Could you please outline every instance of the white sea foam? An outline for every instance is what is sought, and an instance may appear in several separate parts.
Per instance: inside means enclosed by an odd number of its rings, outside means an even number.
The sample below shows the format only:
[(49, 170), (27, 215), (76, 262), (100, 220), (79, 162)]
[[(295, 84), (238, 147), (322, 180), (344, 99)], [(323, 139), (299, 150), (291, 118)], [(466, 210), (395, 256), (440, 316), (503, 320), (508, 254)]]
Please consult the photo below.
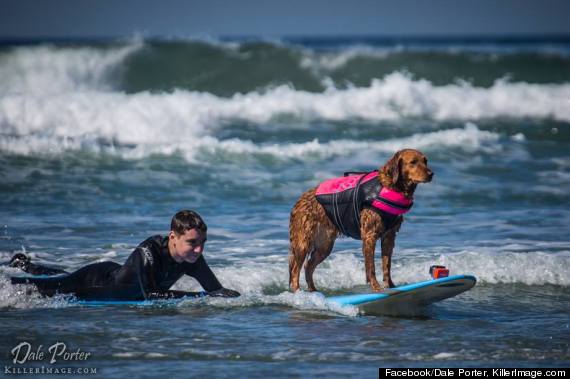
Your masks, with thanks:
[[(56, 308), (66, 307), (70, 305), (66, 300), (65, 296), (57, 296), (53, 298), (43, 298), (37, 291), (33, 290), (32, 286), (24, 285), (12, 285), (8, 276), (4, 269), (1, 275), (0, 273), (0, 309), (5, 308), (13, 308), (24, 309), (45, 307)], [(21, 275), (21, 271), (15, 274), (17, 275)]]
[(254, 122), (265, 123), (278, 114), (287, 114), (302, 118), (340, 121), (352, 119), (362, 119), (374, 121), (395, 120), (408, 117), (427, 118), (438, 120), (474, 120), (498, 117), (509, 117), (552, 118), (564, 121), (570, 121), (570, 110), (567, 105), (570, 98), (570, 85), (544, 85), (498, 81), (490, 88), (475, 87), (467, 83), (436, 86), (426, 80), (413, 80), (403, 73), (394, 73), (382, 79), (374, 79), (370, 86), (340, 90), (331, 88), (323, 93), (312, 93), (304, 91), (297, 91), (287, 86), (281, 86), (264, 93), (251, 93), (243, 95), (236, 95), (227, 101), (225, 117), (231, 115)]
[[(280, 143), (258, 144), (248, 140), (236, 139), (222, 140), (211, 136), (193, 137), (189, 134), (172, 141), (161, 140), (163, 136), (156, 134), (146, 135), (132, 131), (132, 139), (138, 139), (139, 143), (119, 143), (117, 138), (106, 140), (89, 134), (73, 137), (37, 134), (33, 133), (25, 136), (0, 135), (0, 151), (23, 156), (48, 155), (57, 155), (71, 151), (84, 151), (117, 155), (127, 159), (140, 159), (154, 154), (171, 155), (179, 152), (190, 162), (194, 162), (197, 155), (204, 153), (220, 156), (226, 155), (237, 156), (241, 155), (262, 157), (269, 156), (279, 159), (325, 159), (333, 157), (355, 156), (364, 151), (371, 153), (390, 153), (403, 148), (412, 148), (421, 149), (427, 152), (442, 149), (455, 148), (467, 152), (480, 152), (493, 153), (500, 152), (502, 147), (500, 134), (481, 130), (473, 123), (466, 123), (464, 127), (433, 132), (415, 134), (408, 137), (377, 141), (371, 140), (360, 141), (343, 139), (321, 142), (317, 139), (311, 141), (298, 143)], [(131, 139), (125, 132), (124, 139)], [(525, 142), (520, 139), (514, 139), (515, 142)]]
[(98, 139), (136, 145), (179, 142), (194, 147), (195, 141), (206, 135), (212, 135), (217, 127), (228, 121), (242, 121), (266, 125), (275, 117), (283, 115), (310, 120), (319, 119), (337, 121), (360, 119), (371, 121), (396, 120), (409, 117), (442, 120), (479, 120), (496, 117), (531, 118), (551, 118), (562, 121), (570, 121), (570, 84), (553, 85), (498, 82), (489, 88), (478, 88), (465, 83), (437, 87), (424, 80), (415, 81), (400, 73), (394, 73), (381, 80), (374, 80), (369, 87), (340, 90), (330, 89), (322, 93), (312, 93), (283, 86), (264, 92), (237, 94), (230, 98), (224, 98), (205, 93), (182, 91), (162, 94), (140, 93), (136, 94), (110, 93), (95, 91), (67, 92), (46, 96), (31, 93), (19, 94), (6, 94), (0, 98), (0, 130), (2, 135), (14, 137), (31, 136), (60, 138), (63, 144), (70, 143), (68, 138)]
[[(287, 290), (279, 294), (275, 295), (250, 294), (243, 292), (239, 298), (206, 298), (201, 300), (210, 306), (225, 308), (254, 306), (265, 305), (281, 305), (305, 311), (321, 311), (337, 313), (347, 316), (354, 316), (358, 315), (358, 308), (351, 306), (342, 306), (327, 300), (323, 294), (319, 292), (309, 292), (299, 291), (294, 293)], [(181, 307), (194, 305), (195, 300), (188, 300), (180, 304)]]
[[(551, 117), (562, 120), (570, 120), (570, 107), (565, 106), (570, 96), (570, 85), (535, 85), (499, 82), (489, 89), (476, 88), (466, 84), (435, 87), (426, 81), (414, 81), (404, 75), (397, 73), (373, 82), (370, 87), (341, 90), (330, 89), (324, 93), (309, 93), (284, 86), (262, 93), (237, 94), (231, 98), (222, 98), (206, 93), (179, 91), (168, 94), (141, 93), (132, 95), (89, 91), (63, 93), (51, 96), (32, 94), (9, 94), (0, 98), (0, 151), (23, 155), (56, 154), (71, 150), (117, 153), (127, 158), (138, 158), (153, 154), (170, 154), (181, 151), (191, 162), (197, 151), (268, 155), (284, 158), (311, 156), (326, 157), (353, 153), (364, 150), (386, 152), (402, 147), (431, 148), (457, 146), (469, 151), (495, 151), (500, 147), (498, 134), (478, 130), (471, 122), (464, 128), (417, 134), (411, 137), (384, 141), (364, 141), (342, 140), (321, 143), (317, 140), (302, 143), (258, 144), (238, 139), (220, 140), (213, 136), (215, 127), (228, 120), (242, 120), (261, 124), (270, 122), (273, 117), (283, 114), (304, 118), (342, 121), (357, 118), (372, 120), (383, 120), (404, 117), (429, 117), (437, 119), (483, 119), (487, 117)], [(519, 134), (512, 137), (514, 142), (524, 142), (524, 136)]]
[(323, 71), (332, 71), (343, 68), (348, 63), (354, 59), (359, 58), (373, 58), (380, 59), (385, 58), (392, 53), (401, 52), (402, 48), (380, 48), (362, 45), (361, 45), (344, 48), (339, 51), (320, 53), (318, 53), (310, 49), (303, 49), (303, 55), (299, 65), (303, 68), (309, 69), (315, 72)]
[(309, 142), (263, 145), (257, 145), (251, 142), (234, 139), (221, 141), (210, 139), (202, 146), (206, 150), (212, 152), (222, 151), (237, 154), (261, 154), (284, 158), (297, 158), (309, 156), (324, 158), (354, 154), (361, 151), (372, 152), (389, 153), (407, 147), (411, 147), (428, 151), (435, 149), (454, 147), (460, 148), (466, 151), (479, 151), (494, 152), (501, 148), (498, 142), (500, 135), (495, 133), (479, 130), (476, 125), (469, 123), (463, 128), (452, 129), (428, 133), (418, 133), (406, 138), (399, 138), (382, 141), (335, 140), (321, 144), (317, 139)]
[(568, 57), (570, 52), (568, 48), (544, 45), (539, 46), (530, 44), (525, 46), (521, 45), (514, 46), (496, 45), (440, 45), (416, 45), (374, 46), (363, 44), (347, 46), (330, 51), (322, 52), (307, 48), (302, 49), (302, 57), (300, 63), (301, 68), (310, 70), (319, 75), (344, 68), (356, 59), (371, 60), (384, 60), (392, 55), (406, 53), (435, 53), (443, 55), (449, 55), (470, 54), (471, 59), (478, 60), (485, 59), (491, 61), (495, 60), (502, 55), (527, 54), (527, 53), (538, 54), (545, 56), (553, 56)]
[(57, 47), (51, 46), (17, 47), (0, 56), (0, 76), (2, 80), (0, 84), (0, 95), (15, 94), (40, 95), (58, 94), (64, 92), (71, 92), (93, 90), (106, 91), (114, 89), (113, 81), (109, 75), (132, 53), (138, 50), (143, 44), (139, 41), (135, 41), (120, 47), (100, 49), (88, 47)]

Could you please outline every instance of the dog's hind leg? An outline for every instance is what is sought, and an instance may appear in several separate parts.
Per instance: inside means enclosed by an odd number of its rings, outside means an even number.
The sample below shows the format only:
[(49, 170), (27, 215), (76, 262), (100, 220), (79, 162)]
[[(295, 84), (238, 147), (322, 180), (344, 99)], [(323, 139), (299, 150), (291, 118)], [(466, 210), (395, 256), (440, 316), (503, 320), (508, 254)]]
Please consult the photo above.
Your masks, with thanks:
[(291, 212), (289, 227), (290, 248), (289, 249), (289, 285), (292, 291), (294, 292), (300, 289), (299, 280), (300, 272), (307, 256), (315, 246), (313, 241), (318, 224), (314, 216), (315, 210), (319, 205), (315, 198), (315, 190), (313, 189), (302, 194), (298, 201), (294, 206)]
[(299, 290), (300, 286), (299, 282), (300, 272), (307, 255), (309, 252), (309, 245), (303, 246), (297, 246), (292, 242), (290, 247), (289, 254), (289, 285), (292, 291), (295, 292)]
[(294, 293), (300, 289), (299, 279), (300, 273), (307, 256), (311, 253), (314, 243), (312, 240), (316, 226), (312, 223), (301, 223), (298, 219), (299, 214), (294, 213), (291, 218), (290, 229), (289, 269), (289, 286)]
[(308, 260), (305, 264), (305, 276), (309, 291), (317, 291), (313, 279), (313, 274), (317, 266), (329, 256), (333, 248), (337, 233), (334, 229), (323, 231), (321, 228), (317, 237), (316, 248), (312, 252)]
[[(308, 254), (311, 256), (310, 263), (306, 264), (309, 269), (308, 282), (310, 290), (315, 290), (312, 280), (312, 273), (317, 265), (328, 256), (338, 232), (332, 223), (328, 218), (323, 207), (317, 201), (315, 195), (315, 188), (303, 193), (293, 208), (291, 214), (289, 228), (290, 243), (289, 256), (289, 283), (292, 290), (296, 291), (300, 288), (299, 283), (300, 272)], [(326, 248), (322, 246), (323, 242), (331, 241)]]

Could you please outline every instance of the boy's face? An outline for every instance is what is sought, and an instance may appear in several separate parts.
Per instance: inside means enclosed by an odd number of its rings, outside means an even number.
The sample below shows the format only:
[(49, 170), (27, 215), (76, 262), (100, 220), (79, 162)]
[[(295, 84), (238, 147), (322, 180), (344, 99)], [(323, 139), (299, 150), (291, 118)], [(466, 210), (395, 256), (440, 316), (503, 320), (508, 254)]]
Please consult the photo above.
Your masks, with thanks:
[(203, 252), (205, 243), (207, 239), (207, 233), (198, 229), (191, 229), (182, 234), (178, 234), (173, 231), (170, 231), (169, 236), (170, 253), (174, 260), (179, 263), (186, 262), (192, 263), (196, 262)]

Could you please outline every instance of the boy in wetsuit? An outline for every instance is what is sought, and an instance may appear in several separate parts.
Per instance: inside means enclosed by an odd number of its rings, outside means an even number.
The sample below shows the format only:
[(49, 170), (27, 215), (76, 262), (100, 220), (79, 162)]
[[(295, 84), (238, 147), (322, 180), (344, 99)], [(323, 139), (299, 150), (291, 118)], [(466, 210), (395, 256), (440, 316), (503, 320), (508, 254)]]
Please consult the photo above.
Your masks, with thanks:
[[(52, 296), (57, 293), (68, 293), (85, 300), (139, 300), (163, 298), (177, 298), (187, 296), (196, 297), (205, 295), (227, 297), (236, 297), (241, 295), (236, 291), (223, 288), (202, 255), (207, 237), (207, 226), (197, 212), (184, 210), (177, 213), (172, 219), (170, 233), (164, 237), (157, 235), (149, 238), (141, 243), (130, 255), (123, 266), (114, 262), (101, 262), (88, 265), (70, 274), (64, 271), (31, 264), (28, 257), (20, 253), (15, 255), (9, 265), (19, 267), (28, 273), (48, 275), (59, 274), (63, 275), (25, 278), (17, 277), (11, 278), (13, 284), (33, 283), (43, 296)], [(189, 292), (168, 289), (184, 274), (194, 277), (206, 292)]]

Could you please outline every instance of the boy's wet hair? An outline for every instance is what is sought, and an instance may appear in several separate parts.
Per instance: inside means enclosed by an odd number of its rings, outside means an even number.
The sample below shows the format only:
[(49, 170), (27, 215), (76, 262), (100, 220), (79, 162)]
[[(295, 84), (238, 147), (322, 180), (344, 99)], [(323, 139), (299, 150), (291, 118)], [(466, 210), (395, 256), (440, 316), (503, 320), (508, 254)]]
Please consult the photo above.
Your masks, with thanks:
[(171, 230), (179, 235), (184, 234), (187, 230), (196, 229), (206, 232), (207, 230), (207, 226), (201, 217), (197, 212), (190, 210), (181, 210), (174, 215), (171, 222)]

